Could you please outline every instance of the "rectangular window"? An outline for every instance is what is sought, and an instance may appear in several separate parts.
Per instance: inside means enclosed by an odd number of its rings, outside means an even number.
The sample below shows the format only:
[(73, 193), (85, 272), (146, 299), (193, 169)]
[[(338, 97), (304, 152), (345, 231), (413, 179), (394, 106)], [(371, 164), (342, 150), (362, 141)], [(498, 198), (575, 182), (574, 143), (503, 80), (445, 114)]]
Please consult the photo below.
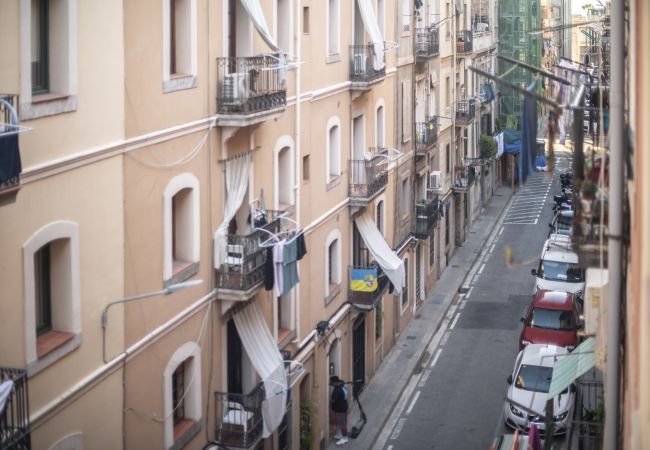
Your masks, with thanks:
[(410, 206), (409, 207), (410, 200), (409, 179), (405, 178), (402, 182), (401, 199), (401, 203), (400, 207), (401, 213), (403, 217), (409, 214)]
[(309, 34), (310, 30), (310, 11), (309, 7), (303, 7), (303, 33), (305, 34)]
[(337, 177), (341, 174), (340, 163), (340, 133), (339, 126), (335, 125), (330, 128), (328, 132), (329, 148), (329, 175), (330, 179)]
[(408, 32), (410, 28), (410, 13), (409, 4), (411, 0), (402, 0), (401, 4), (402, 8), (402, 14), (401, 12), (402, 20), (402, 31), (404, 32)]
[(277, 43), (280, 48), (287, 53), (291, 54), (291, 0), (277, 0)]
[(451, 173), (451, 160), (450, 149), (450, 145), (448, 142), (445, 147), (445, 157), (446, 173), (449, 174)]
[(278, 342), (282, 341), (288, 337), (294, 327), (292, 323), (292, 296), (290, 291), (277, 298), (278, 335)]
[(435, 262), (435, 227), (432, 227), (429, 238), (429, 263), (430, 267), (434, 266)]
[(31, 0), (31, 68), (32, 90), (33, 95), (49, 93), (49, 0)]
[(382, 306), (382, 302), (380, 301), (375, 308), (375, 338), (377, 339), (381, 338), (382, 334), (383, 314)]
[(310, 177), (310, 157), (311, 156), (307, 155), (303, 157), (302, 172), (302, 177), (303, 181), (309, 181)]
[(450, 30), (450, 25), (451, 15), (450, 4), (451, 3), (447, 2), (445, 8), (445, 19), (447, 19), (445, 22), (445, 32), (446, 40), (449, 40), (451, 35)]
[(50, 244), (48, 243), (39, 249), (34, 255), (35, 290), (36, 304), (36, 331), (38, 337), (52, 329), (52, 313), (51, 309), (52, 305), (51, 290), (51, 269)]
[(169, 32), (170, 46), (169, 65), (170, 63), (169, 72), (171, 76), (177, 75), (188, 75), (192, 73), (191, 54), (191, 0), (170, 0)]
[(446, 108), (449, 108), (450, 106), (451, 95), (450, 88), (450, 78), (448, 75), (445, 79), (445, 104)]
[(336, 254), (336, 245), (337, 241), (335, 240), (329, 245), (328, 250), (328, 266), (327, 271), (329, 291), (331, 293), (336, 286), (335, 262)]
[(402, 310), (408, 303), (408, 292), (409, 278), (408, 263), (408, 259), (404, 259), (405, 279), (405, 284), (402, 290), (401, 296), (401, 300)]
[(339, 0), (328, 0), (328, 55), (334, 55), (339, 54), (339, 39), (340, 29), (339, 6)]
[(180, 424), (185, 418), (185, 404), (184, 400), (185, 396), (185, 369), (186, 361), (183, 361), (174, 371), (172, 377), (172, 404), (174, 409), (173, 414), (173, 422), (174, 426)]
[(401, 86), (402, 87), (401, 92), (402, 107), (401, 111), (402, 139), (402, 143), (408, 142), (411, 138), (411, 116), (413, 112), (412, 109), (412, 102), (411, 81), (410, 80), (406, 81), (402, 81)]

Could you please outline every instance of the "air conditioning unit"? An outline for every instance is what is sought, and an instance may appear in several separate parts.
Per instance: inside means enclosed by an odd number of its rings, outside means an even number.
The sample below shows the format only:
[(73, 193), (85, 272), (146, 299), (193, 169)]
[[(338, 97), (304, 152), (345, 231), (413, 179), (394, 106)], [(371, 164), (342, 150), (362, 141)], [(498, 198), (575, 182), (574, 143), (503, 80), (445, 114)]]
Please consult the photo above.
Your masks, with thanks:
[(223, 82), (222, 89), (224, 99), (243, 100), (249, 96), (249, 74), (244, 72), (245, 73), (234, 73), (226, 74)]
[(433, 171), (429, 173), (429, 179), (428, 188), (433, 190), (437, 190), (441, 188), (442, 183), (441, 182), (441, 172), (439, 171)]

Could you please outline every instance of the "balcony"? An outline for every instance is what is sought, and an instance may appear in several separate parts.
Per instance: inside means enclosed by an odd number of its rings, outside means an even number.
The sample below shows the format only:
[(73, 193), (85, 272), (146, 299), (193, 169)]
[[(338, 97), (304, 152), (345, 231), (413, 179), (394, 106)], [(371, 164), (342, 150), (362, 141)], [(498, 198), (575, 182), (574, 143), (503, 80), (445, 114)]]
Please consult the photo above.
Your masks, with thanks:
[(267, 224), (262, 226), (262, 230), (256, 230), (247, 235), (227, 235), (227, 249), (228, 253), (225, 264), (216, 270), (216, 288), (217, 298), (230, 301), (246, 301), (255, 295), (260, 288), (264, 280), (264, 267), (267, 255), (267, 249), (259, 244), (268, 239), (271, 233), (279, 233), (281, 222), (278, 218), (279, 212), (267, 210), (264, 217), (255, 218), (257, 222), (261, 220)]
[(437, 115), (429, 118), (424, 122), (416, 122), (416, 129), (415, 150), (417, 156), (424, 156), (429, 149), (437, 143), (438, 127)]
[[(360, 252), (361, 265), (357, 266), (349, 266), (349, 278), (348, 301), (354, 306), (363, 310), (372, 310), (380, 300), (389, 283), (388, 277), (384, 274), (382, 270), (374, 261), (370, 261), (369, 253), (367, 249), (361, 249)], [(373, 292), (352, 290), (352, 269), (371, 269), (376, 270), (377, 276), (377, 287)]]
[(31, 448), (31, 436), (29, 416), (28, 387), (27, 375), (25, 370), (0, 367), (0, 384), (10, 380), (13, 382), (12, 390), (6, 402), (5, 409), (0, 416), (0, 449), (12, 449), (27, 450)]
[(464, 30), (462, 31), (458, 31), (457, 35), (456, 50), (457, 55), (463, 56), (463, 55), (473, 53), (473, 34), (471, 30)]
[[(18, 146), (18, 128), (14, 123), (11, 110), (4, 103), (0, 102), (0, 149), (3, 153), (0, 156), (0, 197), (11, 194), (15, 194), (20, 188), (20, 174), (21, 170), (20, 161), (20, 154)], [(17, 113), (19, 102), (18, 95), (12, 94), (0, 94), (0, 98), (11, 105)]]
[(368, 90), (374, 84), (381, 82), (386, 76), (385, 65), (379, 70), (375, 69), (374, 64), (375, 51), (373, 44), (367, 45), (352, 45), (349, 47), (350, 53), (350, 80), (352, 84), (351, 89), (363, 91)]
[(286, 107), (287, 75), (287, 64), (284, 55), (261, 55), (250, 57), (223, 57), (217, 58), (217, 75), (218, 79), (217, 94), (217, 112), (220, 116), (217, 121), (220, 126), (233, 126), (240, 127), (252, 125), (271, 119), (280, 115)]
[(425, 62), (432, 57), (439, 54), (439, 29), (432, 27), (428, 28), (422, 28), (416, 29), (416, 63), (420, 64)]
[(456, 106), (456, 126), (466, 126), (470, 124), (474, 121), (476, 112), (476, 103), (475, 99), (471, 98), (464, 98), (457, 101)]
[(262, 405), (265, 395), (263, 384), (259, 383), (249, 394), (241, 394), (222, 392), (215, 392), (216, 418), (216, 442), (225, 448), (240, 449), (252, 449), (261, 441), (263, 424), (262, 411)]
[(416, 203), (416, 205), (415, 237), (419, 239), (425, 239), (429, 237), (431, 229), (434, 227), (438, 219), (439, 201), (437, 193), (432, 199), (424, 200)]
[(387, 159), (380, 149), (380, 151), (375, 151), (368, 156), (366, 160), (349, 160), (349, 195), (352, 206), (366, 206), (369, 201), (383, 189), (387, 186), (388, 174), (386, 168)]
[(467, 165), (462, 166), (455, 166), (455, 174), (454, 189), (460, 191), (465, 191), (470, 188), (476, 179), (476, 171), (474, 167)]

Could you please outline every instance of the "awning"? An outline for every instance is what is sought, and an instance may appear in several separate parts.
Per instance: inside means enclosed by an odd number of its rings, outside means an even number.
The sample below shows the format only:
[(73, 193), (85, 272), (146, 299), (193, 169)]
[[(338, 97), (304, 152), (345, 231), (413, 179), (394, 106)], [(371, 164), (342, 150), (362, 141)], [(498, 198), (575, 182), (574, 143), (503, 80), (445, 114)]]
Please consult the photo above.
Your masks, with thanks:
[(373, 65), (375, 70), (381, 70), (384, 66), (384, 39), (381, 33), (371, 0), (357, 0), (362, 19), (366, 30), (370, 37), (374, 48), (374, 52)]
[(583, 342), (570, 353), (558, 359), (554, 366), (553, 371), (552, 378), (548, 394), (549, 400), (559, 394), (572, 384), (576, 379), (589, 370), (595, 365), (595, 349), (596, 343), (595, 339), (590, 337)]
[(250, 360), (264, 383), (265, 399), (262, 403), (263, 431), (262, 435), (265, 439), (274, 432), (283, 420), (286, 408), (287, 384), (286, 374), (283, 360), (275, 341), (265, 321), (261, 311), (256, 303), (252, 302), (234, 314), (234, 321), (243, 346)]
[(281, 53), (285, 53), (277, 45), (270, 33), (263, 12), (261, 5), (259, 0), (240, 0), (244, 8), (252, 20), (254, 26), (264, 41), (274, 52)]
[(389, 246), (373, 221), (365, 214), (354, 219), (363, 240), (375, 260), (386, 274), (393, 285), (395, 293), (400, 294), (405, 284), (405, 274), (404, 263), (394, 251)]

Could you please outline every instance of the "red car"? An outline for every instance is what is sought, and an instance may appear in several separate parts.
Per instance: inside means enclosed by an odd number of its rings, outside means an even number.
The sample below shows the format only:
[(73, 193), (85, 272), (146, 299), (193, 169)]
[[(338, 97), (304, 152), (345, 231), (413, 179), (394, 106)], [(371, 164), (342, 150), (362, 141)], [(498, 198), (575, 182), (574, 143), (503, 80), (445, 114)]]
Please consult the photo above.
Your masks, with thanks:
[(578, 331), (583, 326), (579, 318), (581, 311), (579, 304), (572, 293), (561, 291), (539, 290), (534, 296), (525, 316), (520, 319), (524, 325), (520, 337), (520, 350), (529, 344), (550, 344), (564, 347), (571, 351), (578, 343)]

